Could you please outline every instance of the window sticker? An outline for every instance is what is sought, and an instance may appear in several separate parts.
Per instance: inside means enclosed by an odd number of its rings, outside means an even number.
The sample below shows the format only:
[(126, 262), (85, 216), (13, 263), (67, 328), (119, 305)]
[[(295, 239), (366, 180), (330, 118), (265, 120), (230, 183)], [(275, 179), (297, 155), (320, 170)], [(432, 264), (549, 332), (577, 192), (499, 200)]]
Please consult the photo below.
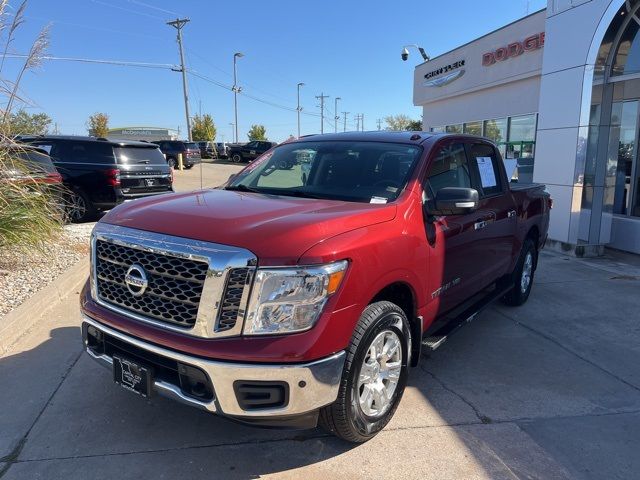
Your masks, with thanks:
[(491, 157), (476, 157), (476, 160), (480, 174), (481, 182), (483, 188), (488, 188), (497, 186), (497, 182), (493, 165)]
[(375, 196), (371, 198), (370, 203), (373, 204), (385, 204), (387, 203), (387, 199), (383, 197), (379, 197)]

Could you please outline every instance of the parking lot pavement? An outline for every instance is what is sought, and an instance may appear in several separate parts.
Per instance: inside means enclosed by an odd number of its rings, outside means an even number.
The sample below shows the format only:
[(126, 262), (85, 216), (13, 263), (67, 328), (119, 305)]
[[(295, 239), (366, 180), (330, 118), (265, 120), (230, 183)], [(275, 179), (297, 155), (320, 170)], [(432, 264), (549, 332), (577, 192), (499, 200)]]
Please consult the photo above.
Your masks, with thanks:
[(238, 172), (247, 165), (243, 163), (239, 164), (225, 161), (216, 161), (212, 163), (203, 163), (195, 166), (191, 169), (182, 171), (174, 170), (174, 189), (178, 192), (190, 191), (209, 187), (216, 187), (224, 183), (228, 180), (229, 176)]
[(510, 308), (496, 305), (460, 331), (411, 371), (409, 385), (394, 419), (382, 433), (365, 445), (353, 446), (337, 440), (319, 429), (299, 432), (253, 429), (156, 397), (145, 401), (112, 384), (109, 373), (81, 352), (76, 294), (72, 295), (41, 322), (40, 327), (0, 359), (0, 468), (2, 480), (32, 478), (56, 479), (167, 478), (347, 478), (594, 478), (635, 478), (640, 470), (640, 380), (637, 366), (640, 361), (640, 329), (638, 325), (640, 270), (636, 257), (624, 265), (611, 259), (581, 260), (543, 252), (532, 296), (524, 307)]

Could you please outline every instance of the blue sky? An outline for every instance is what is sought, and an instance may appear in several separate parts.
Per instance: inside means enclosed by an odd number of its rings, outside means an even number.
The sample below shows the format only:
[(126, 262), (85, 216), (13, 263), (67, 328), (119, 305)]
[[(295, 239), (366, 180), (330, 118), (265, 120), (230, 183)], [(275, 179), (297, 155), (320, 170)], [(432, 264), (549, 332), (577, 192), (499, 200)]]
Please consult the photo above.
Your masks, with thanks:
[[(340, 96), (339, 111), (348, 111), (348, 129), (355, 129), (354, 114), (365, 115), (365, 129), (376, 129), (376, 120), (390, 114), (404, 113), (419, 119), (421, 111), (412, 105), (412, 75), (419, 56), (414, 50), (406, 63), (399, 60), (403, 44), (418, 43), (433, 57), (526, 15), (528, 2), (530, 13), (546, 6), (546, 0), (524, 0), (391, 2), (378, 0), (305, 2), (286, 0), (225, 2), (197, 0), (170, 1), (162, 0), (29, 0), (25, 23), (10, 50), (24, 53), (40, 28), (52, 22), (49, 55), (172, 64), (179, 63), (174, 29), (164, 24), (178, 15), (192, 19), (183, 30), (188, 68), (224, 85), (232, 85), (232, 56), (238, 50), (246, 55), (238, 61), (239, 83), (247, 94), (295, 110), (297, 82), (305, 82), (300, 98), (305, 113), (318, 114), (316, 95), (327, 94), (328, 117), (333, 117), (334, 97)], [(98, 111), (110, 114), (110, 126), (152, 126), (178, 128), (186, 135), (180, 74), (169, 70), (50, 61), (26, 77), (21, 87), (32, 112), (43, 111), (51, 115), (62, 133), (85, 134), (87, 116)], [(233, 116), (233, 93), (199, 78), (189, 76), (191, 113), (212, 113), (218, 128), (218, 140), (231, 140)], [(264, 124), (271, 140), (280, 141), (296, 133), (296, 113), (239, 95), (239, 136), (242, 141), (252, 123)], [(320, 132), (320, 121), (318, 116), (302, 115), (302, 134)], [(6, 77), (18, 64), (13, 59), (3, 73)], [(333, 123), (325, 122), (325, 131), (333, 131)], [(19, 2), (10, 1), (13, 10)]]

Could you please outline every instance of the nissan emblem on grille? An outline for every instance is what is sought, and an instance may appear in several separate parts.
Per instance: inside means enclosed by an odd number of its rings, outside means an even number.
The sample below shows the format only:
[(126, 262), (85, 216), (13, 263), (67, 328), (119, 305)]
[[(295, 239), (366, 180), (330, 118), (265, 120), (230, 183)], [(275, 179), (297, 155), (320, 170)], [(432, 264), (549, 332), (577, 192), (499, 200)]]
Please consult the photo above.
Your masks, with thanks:
[(134, 297), (139, 297), (143, 295), (148, 286), (148, 282), (145, 270), (141, 266), (137, 264), (133, 264), (127, 271), (126, 275), (124, 280), (128, 290)]

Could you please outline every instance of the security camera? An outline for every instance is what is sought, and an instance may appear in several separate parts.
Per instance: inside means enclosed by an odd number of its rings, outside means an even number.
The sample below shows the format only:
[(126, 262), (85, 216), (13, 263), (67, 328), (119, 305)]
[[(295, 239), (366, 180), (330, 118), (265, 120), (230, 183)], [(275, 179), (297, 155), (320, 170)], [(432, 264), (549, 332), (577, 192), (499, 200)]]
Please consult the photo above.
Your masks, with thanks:
[(403, 48), (401, 55), (402, 60), (405, 61), (407, 60), (409, 56), (409, 52), (407, 48)]

